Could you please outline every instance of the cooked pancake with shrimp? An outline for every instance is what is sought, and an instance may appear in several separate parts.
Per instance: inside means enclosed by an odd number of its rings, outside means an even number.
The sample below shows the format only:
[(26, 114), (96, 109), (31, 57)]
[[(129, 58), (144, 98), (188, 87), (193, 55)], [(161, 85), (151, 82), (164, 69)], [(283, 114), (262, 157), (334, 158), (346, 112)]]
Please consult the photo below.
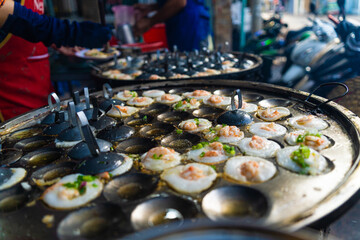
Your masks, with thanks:
[(236, 156), (229, 159), (228, 160), (225, 165), (224, 170), (225, 175), (230, 178), (241, 183), (259, 183), (267, 181), (273, 177), (277, 171), (275, 165), (271, 162), (262, 158), (257, 157), (245, 156)]
[(149, 91), (144, 91), (142, 95), (145, 97), (149, 97), (154, 98), (160, 97), (165, 94), (165, 91), (161, 90), (147, 90)]
[(204, 99), (204, 103), (208, 105), (218, 107), (227, 106), (231, 104), (231, 97), (221, 96), (217, 95), (213, 95), (208, 98)]
[(200, 101), (194, 98), (188, 98), (184, 100), (178, 102), (172, 106), (174, 110), (183, 111), (195, 109), (199, 108), (200, 104)]
[(1, 184), (0, 185), (0, 191), (11, 187), (21, 182), (26, 176), (27, 172), (25, 169), (21, 168), (2, 168), (0, 171), (1, 172), (0, 177)]
[(181, 162), (181, 157), (179, 153), (174, 150), (170, 148), (162, 147), (156, 147), (151, 149), (146, 153), (141, 156), (141, 161), (144, 167), (149, 170), (154, 171), (162, 171), (165, 169), (173, 167), (179, 165)]
[(80, 207), (90, 202), (96, 198), (101, 194), (103, 187), (103, 183), (96, 177), (89, 175), (76, 174), (72, 174), (64, 177), (60, 180), (54, 185), (50, 187), (44, 192), (42, 196), (42, 200), (49, 206), (56, 209), (63, 210), (67, 210), (75, 208)]
[(133, 91), (126, 90), (122, 91), (121, 91), (114, 96), (114, 98), (118, 99), (122, 101), (127, 101), (138, 96), (137, 92)]
[(245, 138), (240, 141), (238, 145), (242, 153), (249, 156), (253, 156), (265, 158), (270, 158), (275, 157), (277, 151), (281, 148), (279, 144), (273, 141), (271, 141), (265, 138), (254, 135), (252, 138)]
[(320, 118), (313, 115), (300, 115), (302, 116), (297, 116), (289, 119), (289, 125), (295, 128), (305, 130), (318, 130), (318, 131), (326, 129), (329, 126), (327, 122)]
[(121, 175), (127, 172), (132, 168), (133, 164), (133, 159), (126, 155), (127, 154), (122, 154), (120, 153), (118, 154), (124, 157), (124, 161), (123, 162), (120, 166), (113, 170), (108, 173), (113, 176), (113, 177)]
[(322, 173), (326, 170), (327, 166), (327, 162), (325, 158), (318, 152), (313, 149), (303, 145), (297, 146), (287, 147), (278, 151), (277, 154), (277, 161), (279, 165), (287, 169), (301, 174), (312, 175), (317, 175)]
[(179, 128), (180, 128), (188, 132), (193, 133), (200, 132), (210, 128), (212, 125), (212, 124), (209, 120), (201, 118), (194, 118), (196, 119), (191, 119), (183, 121), (179, 124)]
[(185, 97), (190, 98), (194, 98), (200, 100), (206, 99), (207, 98), (211, 96), (211, 92), (204, 90), (196, 90), (192, 92), (187, 92), (182, 95)]
[(285, 137), (285, 141), (290, 145), (298, 145), (302, 144), (306, 146), (310, 147), (318, 151), (319, 151), (326, 148), (330, 146), (331, 143), (327, 137), (320, 133), (316, 131), (311, 131), (299, 130), (297, 131), (291, 132), (286, 134)]
[(106, 113), (108, 116), (118, 118), (122, 118), (130, 116), (134, 114), (139, 111), (139, 109), (134, 107), (128, 106), (124, 106), (114, 105), (111, 109), (111, 110)]
[(165, 94), (161, 96), (157, 98), (156, 97), (156, 101), (161, 103), (168, 104), (172, 104), (177, 102), (181, 100), (182, 98), (181, 96), (173, 94)]
[(274, 123), (270, 123), (258, 122), (260, 123), (255, 123), (250, 126), (249, 130), (252, 134), (267, 138), (271, 138), (281, 136), (286, 134), (287, 130), (286, 128), (281, 125)]
[(216, 171), (211, 167), (203, 164), (195, 163), (189, 163), (191, 164), (177, 166), (173, 168), (167, 169), (160, 176), (163, 181), (167, 182), (167, 184), (178, 192), (185, 194), (194, 194), (199, 193), (211, 187), (217, 176)]
[(139, 107), (147, 106), (153, 103), (155, 101), (151, 98), (147, 97), (137, 97), (133, 98), (128, 101), (127, 102), (128, 105), (133, 105)]
[(290, 110), (284, 107), (274, 107), (272, 108), (262, 109), (258, 110), (258, 117), (266, 121), (276, 121), (280, 119), (290, 115)]
[(224, 143), (234, 143), (238, 142), (242, 139), (244, 138), (244, 132), (242, 132), (239, 128), (235, 126), (222, 125), (218, 125), (214, 128), (210, 128), (209, 130), (210, 131), (205, 134), (204, 138), (209, 141), (218, 141)]
[(210, 143), (206, 142), (202, 142), (194, 146), (193, 147), (187, 154), (188, 158), (195, 161), (202, 163), (211, 164), (218, 163), (222, 162), (226, 160), (231, 156), (235, 155), (236, 154), (235, 149), (233, 146), (226, 145), (219, 142), (214, 142)]
[[(241, 106), (240, 110), (250, 113), (254, 112), (258, 110), (258, 106), (257, 105), (252, 103), (248, 103), (243, 100), (242, 103), (242, 108)], [(238, 108), (238, 104), (239, 105), (237, 96), (235, 96), (235, 104), (236, 108)], [(229, 106), (228, 105), (227, 110), (231, 110), (231, 106)]]

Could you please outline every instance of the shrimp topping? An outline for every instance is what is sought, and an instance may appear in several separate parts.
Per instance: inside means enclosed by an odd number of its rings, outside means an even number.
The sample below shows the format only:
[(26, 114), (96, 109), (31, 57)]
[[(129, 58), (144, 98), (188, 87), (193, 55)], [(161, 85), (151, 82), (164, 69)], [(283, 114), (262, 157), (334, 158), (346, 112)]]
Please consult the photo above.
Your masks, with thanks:
[(219, 152), (220, 151), (214, 150), (211, 150), (207, 151), (204, 155), (204, 157), (215, 157), (221, 155)]
[(249, 146), (254, 149), (263, 149), (266, 145), (266, 140), (263, 138), (255, 135), (255, 137), (254, 135), (249, 143)]
[(259, 164), (255, 161), (251, 161), (250, 159), (250, 161), (243, 163), (240, 167), (239, 165), (241, 175), (245, 176), (248, 180), (252, 180), (253, 179), (258, 175), (259, 171)]
[(220, 136), (229, 137), (242, 137), (244, 134), (238, 127), (234, 126), (224, 126), (224, 127), (220, 129), (219, 134)]
[(195, 99), (193, 97), (190, 101), (190, 102), (191, 105), (195, 105), (199, 102)]
[(125, 90), (123, 93), (124, 97), (132, 97), (133, 96), (133, 92), (129, 91), (130, 90)]
[(128, 107), (121, 106), (117, 105), (114, 106), (119, 110), (124, 113), (127, 113), (128, 109)]
[(306, 136), (305, 139), (305, 145), (314, 147), (318, 147), (322, 145), (323, 143), (324, 145), (325, 140), (320, 137), (314, 136)]
[(161, 100), (164, 101), (171, 101), (175, 100), (175, 97), (173, 95), (169, 94), (165, 94), (161, 96)]
[(266, 118), (273, 118), (279, 116), (280, 113), (275, 109), (276, 110), (269, 108), (265, 109), (267, 110), (262, 111), (262, 116)]
[(276, 132), (275, 125), (274, 123), (268, 123), (270, 124), (265, 124), (260, 127), (262, 129), (266, 131), (272, 132)]
[(312, 121), (315, 117), (314, 115), (307, 115), (309, 116), (305, 116), (295, 121), (300, 125), (304, 125)]
[(66, 188), (58, 192), (58, 197), (61, 199), (66, 200), (70, 200), (80, 196), (80, 194), (78, 190), (79, 189), (70, 188)]
[(197, 180), (204, 177), (205, 176), (202, 170), (194, 166), (190, 166), (182, 172), (180, 173), (180, 177), (181, 177), (187, 180)]
[(213, 149), (219, 151), (223, 150), (223, 144), (219, 142), (212, 142), (214, 143), (210, 143), (209, 146)]
[(175, 152), (175, 150), (169, 148), (163, 147), (155, 147), (148, 151), (148, 152), (145, 157), (145, 159), (148, 158), (155, 158), (155, 159), (168, 161), (173, 159), (173, 155)]
[(195, 90), (192, 94), (192, 96), (198, 96), (196, 97), (202, 96), (206, 96), (210, 95), (210, 92), (203, 90)]
[(147, 100), (146, 99), (145, 97), (136, 97), (134, 100), (136, 102), (141, 103)]
[(222, 102), (224, 99), (224, 97), (215, 95), (213, 95), (209, 98), (209, 102), (214, 104), (218, 104)]
[(153, 74), (148, 78), (151, 80), (158, 80), (160, 77), (157, 75)]
[(190, 130), (191, 131), (197, 129), (197, 125), (193, 122), (186, 122), (183, 126), (184, 129), (186, 130)]

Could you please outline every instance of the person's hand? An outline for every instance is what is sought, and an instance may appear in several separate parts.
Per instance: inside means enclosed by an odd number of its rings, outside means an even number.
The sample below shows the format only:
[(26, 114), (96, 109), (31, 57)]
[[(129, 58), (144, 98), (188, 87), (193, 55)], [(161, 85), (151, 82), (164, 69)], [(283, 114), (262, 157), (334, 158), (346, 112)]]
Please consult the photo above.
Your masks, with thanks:
[(66, 56), (73, 57), (71, 56), (75, 56), (75, 53), (80, 51), (84, 49), (85, 48), (77, 47), (78, 46), (72, 47), (67, 47), (61, 46), (63, 47), (58, 48), (54, 45), (51, 46), (60, 53)]
[(135, 4), (133, 5), (135, 12), (135, 14), (139, 20), (140, 17), (140, 19), (145, 17), (151, 12), (157, 9), (157, 5), (155, 4)]
[(151, 19), (149, 18), (144, 18), (140, 19), (136, 22), (134, 30), (135, 36), (140, 36), (144, 33), (148, 31), (152, 26), (153, 25)]

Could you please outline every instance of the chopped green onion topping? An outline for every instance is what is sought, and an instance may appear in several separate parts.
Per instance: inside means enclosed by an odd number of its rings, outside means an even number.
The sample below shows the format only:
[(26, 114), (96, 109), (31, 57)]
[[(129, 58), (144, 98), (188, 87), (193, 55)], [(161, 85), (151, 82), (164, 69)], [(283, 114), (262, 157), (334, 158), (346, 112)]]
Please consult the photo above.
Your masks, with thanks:
[(195, 118), (194, 120), (197, 126), (199, 126), (200, 123), (198, 118)]
[(92, 187), (94, 187), (94, 188), (98, 187), (98, 185), (94, 183), (93, 182)]
[(183, 132), (183, 130), (179, 129), (177, 129), (176, 132), (178, 134), (182, 134)]
[(183, 103), (182, 105), (182, 101), (179, 101), (174, 107), (175, 110), (180, 109), (178, 108), (182, 107)]
[[(67, 188), (77, 189), (79, 191), (80, 195), (83, 195), (86, 191), (86, 186), (87, 182), (91, 182), (95, 180), (96, 178), (95, 176), (87, 175), (80, 175), (76, 178), (78, 179), (74, 182), (64, 183), (63, 186)], [(95, 184), (91, 185), (94, 187), (97, 187), (97, 185)]]
[(198, 144), (193, 146), (192, 149), (195, 150), (203, 148), (208, 145), (210, 144), (207, 142), (201, 142), (199, 143)]
[(161, 155), (154, 154), (152, 157), (152, 158), (157, 160), (162, 159), (160, 158), (164, 155), (160, 154)]
[(215, 165), (211, 165), (210, 167), (214, 169), (216, 172), (217, 169)]
[(138, 94), (134, 91), (130, 91), (130, 92), (132, 96), (132, 97), (136, 97), (137, 95)]
[(297, 143), (301, 143), (305, 141), (306, 136), (315, 136), (320, 138), (322, 135), (323, 134), (317, 133), (311, 133), (307, 132), (303, 135), (299, 135), (296, 140)]
[(210, 143), (215, 142), (219, 140), (219, 137), (217, 136), (209, 142), (212, 142)]
[(146, 122), (148, 119), (147, 115), (143, 116), (142, 120)]
[(306, 158), (307, 160), (310, 156), (310, 149), (307, 147), (301, 144), (299, 148), (300, 149), (295, 150), (290, 156), (291, 160), (295, 162), (296, 164), (302, 168), (306, 168), (309, 167), (309, 163), (308, 165), (305, 161)]
[(203, 157), (205, 156), (205, 152), (203, 152), (198, 156)]
[(227, 126), (227, 124), (222, 124), (222, 128), (223, 127)]
[(229, 146), (225, 144), (223, 146), (224, 151), (229, 154), (231, 155), (235, 155), (236, 151), (235, 153), (235, 147), (233, 146)]

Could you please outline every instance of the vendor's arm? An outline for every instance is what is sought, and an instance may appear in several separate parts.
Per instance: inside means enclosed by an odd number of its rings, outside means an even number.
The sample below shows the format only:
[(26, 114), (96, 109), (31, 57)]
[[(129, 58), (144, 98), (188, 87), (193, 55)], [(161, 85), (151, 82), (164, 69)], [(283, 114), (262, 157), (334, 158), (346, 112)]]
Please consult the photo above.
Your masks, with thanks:
[(78, 46), (90, 48), (101, 47), (111, 38), (111, 30), (96, 23), (90, 22), (73, 22), (71, 23), (67, 20), (62, 20), (38, 14), (16, 2), (15, 3), (11, 0), (7, 0), (4, 6), (0, 10), (1, 21), (0, 24), (1, 26), (0, 30), (6, 33), (11, 33), (15, 35), (31, 42), (42, 42), (48, 46), (54, 43), (57, 47), (66, 46), (72, 47), (74, 46)]
[(163, 6), (153, 17), (149, 18), (143, 18), (139, 20), (136, 24), (135, 29), (135, 31), (137, 35), (141, 35), (142, 34), (148, 30), (155, 24), (166, 21), (168, 19), (174, 16), (179, 12), (186, 6), (187, 2), (187, 0), (168, 0)]

